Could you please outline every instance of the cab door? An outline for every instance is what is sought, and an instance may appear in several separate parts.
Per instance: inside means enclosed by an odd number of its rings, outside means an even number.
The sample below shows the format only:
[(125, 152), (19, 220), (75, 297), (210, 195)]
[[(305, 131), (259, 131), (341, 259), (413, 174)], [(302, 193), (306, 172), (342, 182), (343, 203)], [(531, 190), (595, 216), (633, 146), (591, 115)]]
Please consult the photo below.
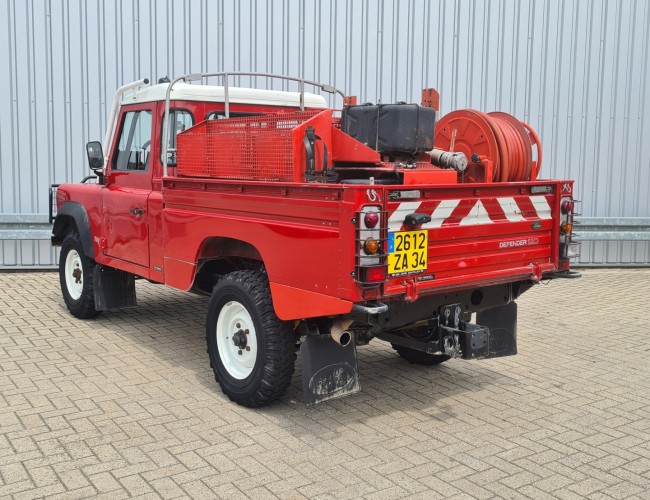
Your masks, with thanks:
[(152, 166), (151, 149), (153, 128), (152, 126), (153, 106), (149, 105), (123, 107), (109, 162), (106, 189), (102, 190), (103, 194), (103, 223), (107, 255), (145, 267), (149, 267), (149, 226), (148, 201), (152, 188)]

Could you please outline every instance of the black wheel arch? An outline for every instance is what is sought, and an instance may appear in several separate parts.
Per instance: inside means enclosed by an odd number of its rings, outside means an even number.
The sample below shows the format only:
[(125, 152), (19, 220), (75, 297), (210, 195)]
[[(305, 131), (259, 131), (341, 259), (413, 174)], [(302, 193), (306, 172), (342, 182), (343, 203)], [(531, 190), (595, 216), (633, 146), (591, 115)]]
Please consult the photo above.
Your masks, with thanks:
[(53, 227), (51, 240), (53, 245), (61, 245), (67, 233), (73, 228), (77, 230), (79, 234), (84, 253), (89, 258), (94, 259), (94, 252), (89, 218), (86, 209), (82, 204), (72, 201), (66, 201), (61, 206), (57, 212)]
[(197, 256), (197, 266), (191, 290), (198, 293), (210, 295), (219, 278), (235, 271), (244, 270), (258, 270), (264, 267), (263, 259), (257, 248), (250, 243), (242, 240), (226, 237), (211, 237), (205, 239), (200, 246)]

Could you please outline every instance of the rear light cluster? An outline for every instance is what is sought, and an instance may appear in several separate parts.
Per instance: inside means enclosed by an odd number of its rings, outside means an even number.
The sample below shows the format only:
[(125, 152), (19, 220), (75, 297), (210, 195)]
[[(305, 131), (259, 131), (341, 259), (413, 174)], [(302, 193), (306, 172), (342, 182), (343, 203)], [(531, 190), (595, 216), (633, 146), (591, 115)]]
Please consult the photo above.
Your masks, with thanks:
[(381, 236), (385, 234), (385, 229), (381, 223), (386, 221), (386, 213), (377, 206), (364, 206), (357, 214), (355, 221), (357, 225), (356, 232), (356, 247), (355, 256), (356, 260), (355, 281), (365, 287), (374, 287), (386, 281), (387, 275), (387, 268), (385, 250), (385, 239)]
[(574, 219), (574, 215), (580, 215), (575, 212), (575, 207), (578, 202), (569, 197), (563, 197), (560, 202), (560, 258), (568, 259), (579, 256), (579, 241), (574, 240), (575, 233), (573, 233), (573, 226), (578, 223)]

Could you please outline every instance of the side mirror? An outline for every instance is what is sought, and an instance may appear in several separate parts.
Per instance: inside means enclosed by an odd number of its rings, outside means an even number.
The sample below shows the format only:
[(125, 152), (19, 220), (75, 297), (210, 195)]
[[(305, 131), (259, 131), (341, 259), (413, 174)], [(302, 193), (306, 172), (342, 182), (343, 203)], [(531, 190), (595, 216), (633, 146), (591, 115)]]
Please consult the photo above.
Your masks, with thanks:
[(104, 165), (104, 157), (101, 143), (98, 141), (93, 141), (88, 143), (87, 144), (86, 149), (88, 161), (90, 169), (96, 172), (103, 169)]

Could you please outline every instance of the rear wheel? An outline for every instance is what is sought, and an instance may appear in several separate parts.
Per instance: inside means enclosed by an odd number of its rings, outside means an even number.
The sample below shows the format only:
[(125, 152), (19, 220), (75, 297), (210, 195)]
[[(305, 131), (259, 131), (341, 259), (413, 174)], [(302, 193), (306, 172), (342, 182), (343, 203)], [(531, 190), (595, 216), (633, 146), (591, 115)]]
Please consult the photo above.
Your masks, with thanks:
[(295, 362), (295, 339), (289, 323), (280, 320), (274, 312), (267, 278), (259, 271), (235, 271), (221, 278), (213, 290), (206, 325), (206, 337), (210, 361), (217, 381), (226, 395), (236, 403), (249, 407), (263, 406), (279, 398), (291, 383)]
[(392, 344), (393, 349), (395, 349), (399, 355), (399, 356), (412, 363), (423, 365), (438, 365), (450, 359), (449, 356), (441, 354), (429, 354), (425, 352), (416, 350), (402, 346)]
[(67, 307), (71, 314), (80, 319), (90, 319), (101, 313), (95, 309), (93, 278), (93, 271), (96, 264), (94, 260), (85, 255), (78, 231), (66, 236), (63, 241), (60, 255), (59, 266), (60, 284), (63, 297)]
[[(432, 354), (395, 344), (391, 344), (394, 350), (403, 358), (411, 363), (423, 365), (438, 365), (450, 359), (449, 356), (442, 354)], [(424, 321), (416, 324), (405, 327), (395, 332), (411, 340), (424, 343), (432, 339), (434, 333), (429, 330), (428, 326)]]

